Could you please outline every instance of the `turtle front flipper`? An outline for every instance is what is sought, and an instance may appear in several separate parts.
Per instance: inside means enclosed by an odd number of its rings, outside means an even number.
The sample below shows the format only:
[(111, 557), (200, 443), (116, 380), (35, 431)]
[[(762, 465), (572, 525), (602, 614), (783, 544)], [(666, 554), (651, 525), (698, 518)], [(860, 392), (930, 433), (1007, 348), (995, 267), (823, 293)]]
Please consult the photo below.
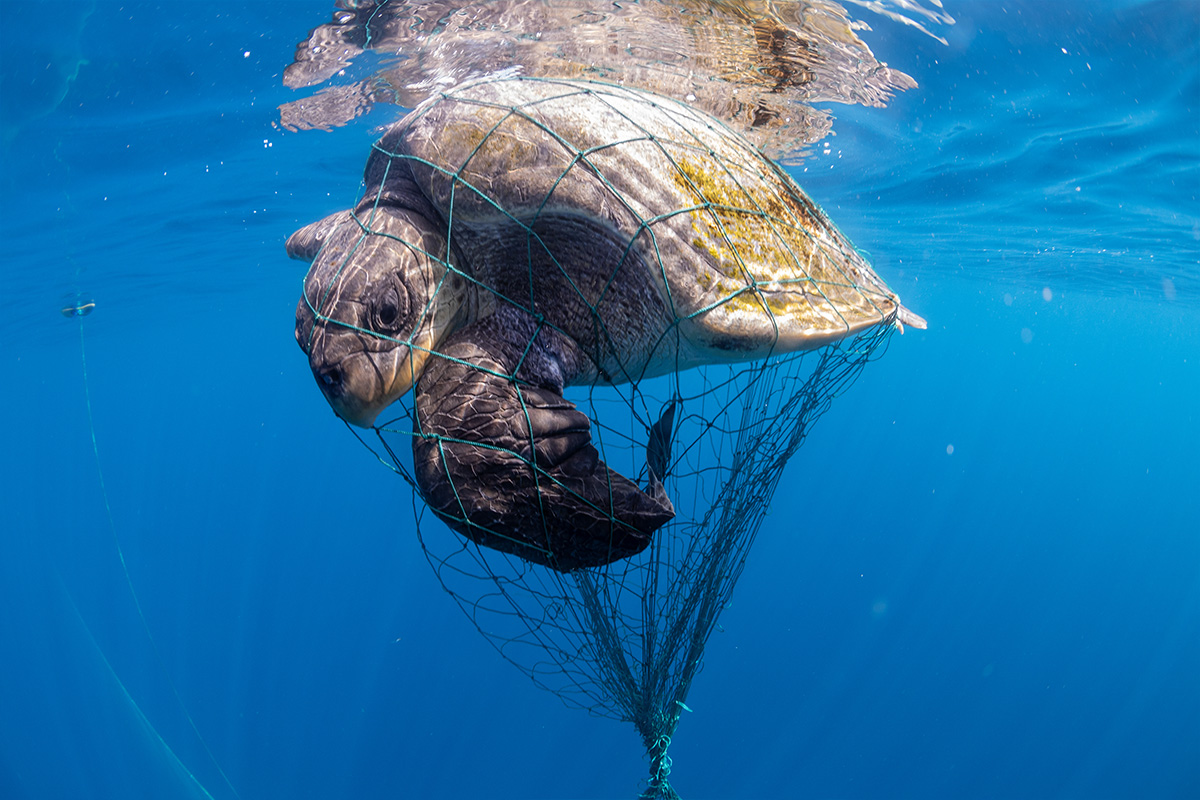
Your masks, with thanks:
[(673, 507), (661, 488), (649, 494), (604, 464), (592, 442), (589, 419), (561, 395), (561, 360), (544, 336), (492, 317), (468, 327), (450, 337), (429, 360), (415, 393), (417, 428), (413, 443), (416, 480), (427, 503), (451, 528), (478, 543), (564, 572), (607, 564), (637, 554), (649, 544), (651, 535), (674, 516)]

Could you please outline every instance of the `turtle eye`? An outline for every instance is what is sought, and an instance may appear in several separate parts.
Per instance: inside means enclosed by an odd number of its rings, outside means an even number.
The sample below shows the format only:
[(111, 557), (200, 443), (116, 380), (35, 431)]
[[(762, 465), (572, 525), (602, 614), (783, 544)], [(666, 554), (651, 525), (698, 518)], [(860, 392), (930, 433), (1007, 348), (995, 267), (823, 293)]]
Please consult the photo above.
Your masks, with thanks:
[(402, 327), (408, 317), (408, 296), (405, 287), (396, 280), (388, 280), (381, 284), (375, 294), (371, 312), (374, 330), (385, 333), (395, 333)]

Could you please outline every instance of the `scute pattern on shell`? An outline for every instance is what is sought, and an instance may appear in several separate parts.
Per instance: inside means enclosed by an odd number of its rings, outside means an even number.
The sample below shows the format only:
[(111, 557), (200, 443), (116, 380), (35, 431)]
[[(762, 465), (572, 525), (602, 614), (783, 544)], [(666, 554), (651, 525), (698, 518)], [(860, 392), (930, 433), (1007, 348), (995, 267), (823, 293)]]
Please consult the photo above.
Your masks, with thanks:
[[(719, 122), (678, 102), (640, 91), (595, 82), (513, 78), (483, 81), (455, 88), (423, 104), (379, 142), (377, 157), (404, 159), (421, 190), (450, 224), (450, 230), (510, 225), (528, 230), (548, 216), (579, 216), (604, 225), (653, 273), (681, 335), (679, 351), (648, 353), (644, 376), (687, 365), (733, 360), (818, 347), (894, 317), (901, 309), (898, 300), (846, 239), (780, 168)], [(573, 283), (587, 264), (561, 264), (567, 280)]]

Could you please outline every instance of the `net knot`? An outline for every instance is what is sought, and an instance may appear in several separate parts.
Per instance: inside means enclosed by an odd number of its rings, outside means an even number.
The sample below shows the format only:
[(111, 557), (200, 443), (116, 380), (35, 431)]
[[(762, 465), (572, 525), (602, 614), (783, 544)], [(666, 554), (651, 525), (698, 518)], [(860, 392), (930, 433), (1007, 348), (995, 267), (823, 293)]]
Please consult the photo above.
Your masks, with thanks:
[(648, 748), (652, 763), (646, 791), (639, 796), (643, 800), (678, 800), (679, 796), (671, 786), (668, 779), (671, 771), (672, 761), (667, 754), (667, 750), (671, 742), (671, 737), (666, 734), (660, 734)]
[(649, 751), (652, 760), (651, 771), (651, 781), (652, 785), (665, 782), (671, 771), (672, 761), (667, 752), (672, 739), (669, 735), (661, 734), (654, 742)]

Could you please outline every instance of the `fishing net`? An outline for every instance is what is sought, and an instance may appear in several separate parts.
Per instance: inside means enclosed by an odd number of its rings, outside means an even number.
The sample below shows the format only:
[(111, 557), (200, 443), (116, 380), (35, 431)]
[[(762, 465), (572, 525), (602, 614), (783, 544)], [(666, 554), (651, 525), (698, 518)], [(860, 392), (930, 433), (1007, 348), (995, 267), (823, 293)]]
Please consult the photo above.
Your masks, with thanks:
[[(450, 91), (417, 109), (379, 141), (367, 167), (365, 196), (352, 213), (328, 225), (297, 316), (312, 317), (297, 333), (308, 353), (332, 327), (408, 349), (411, 364), (424, 360), (418, 387), (390, 407), (361, 441), (414, 488), (414, 512), (422, 548), (441, 583), (498, 653), (568, 705), (635, 724), (650, 761), (645, 797), (672, 798), (668, 749), (720, 612), (726, 607), (782, 474), (815, 422), (885, 346), (899, 318), (917, 323), (847, 241), (772, 163), (711, 117), (655, 95), (581, 81), (491, 81)], [(423, 261), (431, 293), (420, 318), (452, 329), (436, 310), (447, 304), (478, 320), (434, 344), (416, 333), (384, 334), (340, 313), (331, 298), (343, 293), (356, 259), (377, 257), (389, 247), (404, 248)], [(557, 337), (570, 337), (582, 355), (563, 394), (591, 439), (564, 462), (534, 432), (540, 412), (568, 413), (536, 362)], [(660, 326), (632, 337), (611, 293), (641, 278), (667, 296)], [(477, 428), (447, 430), (436, 421), (447, 413), (444, 396), (477, 391), (507, 392)], [(615, 236), (605, 246), (565, 223), (583, 208), (602, 209)], [(627, 506), (645, 497), (672, 511), (640, 527)], [(430, 222), (420, 236), (391, 220), (397, 207)], [(514, 357), (495, 356), (486, 343), (505, 338)], [(572, 537), (589, 539), (592, 555), (575, 553)], [(507, 415), (518, 418), (499, 434), (487, 433)], [(699, 359), (701, 333), (709, 349)], [(477, 350), (459, 348), (461, 335)]]

